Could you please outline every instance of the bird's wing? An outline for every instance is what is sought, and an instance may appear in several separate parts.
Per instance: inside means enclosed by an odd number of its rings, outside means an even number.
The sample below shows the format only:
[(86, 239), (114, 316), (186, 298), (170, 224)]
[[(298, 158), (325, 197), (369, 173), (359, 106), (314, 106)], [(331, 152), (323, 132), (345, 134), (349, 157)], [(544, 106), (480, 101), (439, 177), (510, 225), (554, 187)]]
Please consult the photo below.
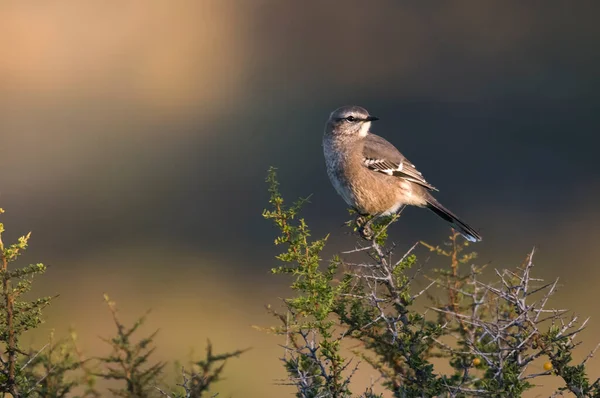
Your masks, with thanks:
[(368, 134), (365, 138), (363, 153), (363, 165), (371, 170), (389, 175), (396, 176), (415, 183), (428, 189), (437, 191), (437, 189), (426, 181), (422, 175), (411, 162), (406, 159), (393, 145), (383, 138), (374, 134)]

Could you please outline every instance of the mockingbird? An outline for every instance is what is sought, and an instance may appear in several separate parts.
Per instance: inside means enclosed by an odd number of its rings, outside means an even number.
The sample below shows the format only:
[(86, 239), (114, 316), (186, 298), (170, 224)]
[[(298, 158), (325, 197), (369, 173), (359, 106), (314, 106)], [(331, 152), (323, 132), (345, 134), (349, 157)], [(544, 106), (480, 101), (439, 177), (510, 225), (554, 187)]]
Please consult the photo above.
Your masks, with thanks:
[(370, 132), (371, 122), (379, 119), (370, 115), (366, 109), (358, 106), (344, 106), (332, 112), (327, 122), (323, 139), (323, 146), (328, 175), (338, 194), (362, 216), (376, 216), (365, 225), (361, 225), (361, 234), (368, 239), (363, 232), (376, 217), (393, 215), (406, 205), (426, 207), (448, 222), (468, 240), (474, 242), (482, 240), (480, 234), (439, 203), (429, 192), (438, 190), (427, 182), (418, 170), (393, 145), (383, 138)]

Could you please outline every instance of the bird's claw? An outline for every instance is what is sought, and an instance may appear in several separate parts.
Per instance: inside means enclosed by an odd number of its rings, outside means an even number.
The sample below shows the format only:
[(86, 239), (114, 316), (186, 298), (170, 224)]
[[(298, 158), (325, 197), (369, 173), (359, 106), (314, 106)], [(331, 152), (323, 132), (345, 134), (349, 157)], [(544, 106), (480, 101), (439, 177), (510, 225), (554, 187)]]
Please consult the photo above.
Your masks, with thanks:
[(368, 241), (370, 241), (373, 239), (374, 235), (374, 233), (370, 225), (365, 225), (359, 228), (359, 233), (362, 238)]
[(362, 238), (369, 241), (373, 239), (374, 234), (372, 229), (371, 227), (371, 223), (366, 216), (358, 216), (355, 222), (359, 233)]
[(367, 218), (367, 217), (359, 215), (358, 217), (357, 215), (355, 222), (358, 229), (360, 229), (366, 225), (368, 221)]

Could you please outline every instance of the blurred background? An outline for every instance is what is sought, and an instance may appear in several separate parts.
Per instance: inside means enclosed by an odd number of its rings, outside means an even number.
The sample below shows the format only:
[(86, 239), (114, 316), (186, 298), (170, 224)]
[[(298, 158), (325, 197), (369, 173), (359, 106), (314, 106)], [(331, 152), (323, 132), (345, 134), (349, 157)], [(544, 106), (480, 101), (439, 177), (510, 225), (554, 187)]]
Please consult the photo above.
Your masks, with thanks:
[[(538, 248), (537, 273), (547, 279), (559, 278), (564, 285), (554, 301), (592, 319), (579, 352), (582, 357), (599, 341), (598, 299), (600, 240), (598, 133), (600, 129), (600, 31), (598, 2), (520, 1), (400, 2), (396, 0), (328, 2), (316, 1), (238, 0), (162, 2), (149, 0), (120, 2), (6, 2), (0, 5), (0, 196), (9, 239), (32, 230), (31, 248), (23, 262), (46, 262), (51, 268), (37, 285), (37, 294), (61, 294), (47, 312), (48, 321), (32, 339), (42, 344), (53, 327), (59, 337), (75, 326), (88, 355), (99, 355), (108, 349), (98, 338), (112, 333), (111, 317), (101, 298), (104, 291), (118, 302), (125, 322), (152, 308), (146, 332), (159, 327), (157, 359), (184, 359), (192, 347), (200, 355), (208, 337), (219, 351), (253, 347), (251, 351), (228, 364), (225, 381), (218, 387), (224, 396), (251, 397), (291, 396), (292, 390), (275, 384), (285, 375), (279, 361), (282, 339), (253, 330), (250, 325), (274, 325), (262, 305), (279, 303), (289, 280), (268, 274), (278, 250), (271, 245), (276, 232), (260, 215), (268, 200), (264, 180), (268, 166), (278, 166), (282, 190), (288, 199), (314, 194), (305, 215), (316, 237), (332, 232), (328, 254), (353, 247), (357, 240), (340, 227), (348, 217), (343, 200), (336, 195), (326, 176), (321, 146), (323, 126), (330, 112), (341, 105), (359, 104), (381, 118), (373, 129), (396, 145), (440, 191), (437, 198), (483, 233), (484, 241), (474, 247), (481, 261), (498, 268), (518, 266), (534, 245)], [(443, 222), (424, 210), (408, 209), (391, 233), (402, 249), (420, 239), (441, 244), (450, 233)], [(546, 394), (556, 381), (549, 378), (531, 396)], [(600, 377), (600, 360), (592, 360), (591, 377)], [(375, 375), (367, 368), (359, 383)]]

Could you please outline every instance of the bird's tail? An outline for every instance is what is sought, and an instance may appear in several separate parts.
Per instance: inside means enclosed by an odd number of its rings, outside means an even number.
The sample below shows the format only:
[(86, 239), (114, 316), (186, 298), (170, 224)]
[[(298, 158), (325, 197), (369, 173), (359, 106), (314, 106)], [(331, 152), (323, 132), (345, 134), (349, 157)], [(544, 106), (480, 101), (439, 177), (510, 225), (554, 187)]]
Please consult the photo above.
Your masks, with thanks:
[(470, 226), (461, 220), (455, 215), (450, 211), (443, 206), (434, 198), (430, 196), (427, 200), (427, 208), (429, 209), (452, 225), (452, 227), (462, 234), (468, 241), (473, 242), (481, 241), (482, 239), (481, 235)]

